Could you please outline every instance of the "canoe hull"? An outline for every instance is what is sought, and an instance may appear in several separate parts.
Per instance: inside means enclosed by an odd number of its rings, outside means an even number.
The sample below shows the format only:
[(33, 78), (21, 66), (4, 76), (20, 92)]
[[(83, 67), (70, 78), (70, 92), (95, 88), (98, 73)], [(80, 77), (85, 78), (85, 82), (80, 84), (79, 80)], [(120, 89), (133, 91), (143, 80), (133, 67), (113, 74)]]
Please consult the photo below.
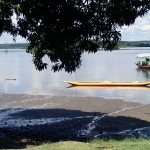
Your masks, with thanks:
[(136, 64), (139, 68), (143, 68), (150, 69), (150, 65), (144, 65)]
[(68, 81), (63, 81), (70, 84), (73, 86), (146, 86), (150, 84), (150, 82), (136, 82), (138, 81), (132, 82), (111, 82), (107, 81), (101, 82), (82, 82)]

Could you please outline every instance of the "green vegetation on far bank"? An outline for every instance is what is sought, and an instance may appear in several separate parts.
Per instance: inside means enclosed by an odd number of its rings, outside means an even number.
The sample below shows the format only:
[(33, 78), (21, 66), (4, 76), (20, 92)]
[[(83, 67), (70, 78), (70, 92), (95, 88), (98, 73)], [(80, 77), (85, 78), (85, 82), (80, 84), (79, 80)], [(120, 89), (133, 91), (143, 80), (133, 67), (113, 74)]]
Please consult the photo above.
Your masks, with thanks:
[(119, 48), (126, 47), (150, 47), (150, 41), (120, 41), (118, 44)]
[[(120, 48), (131, 47), (150, 47), (150, 41), (121, 41), (118, 43), (118, 47)], [(11, 44), (0, 44), (0, 49), (6, 49), (4, 50), (11, 49), (26, 49), (28, 45), (28, 43), (13, 43)]]
[(4, 50), (9, 49), (26, 49), (28, 45), (28, 43), (13, 43), (11, 44), (0, 44), (0, 49), (6, 49)]
[(41, 149), (48, 150), (99, 150), (119, 150), (149, 150), (150, 148), (150, 140), (146, 139), (133, 139), (115, 140), (111, 139), (109, 140), (105, 140), (97, 139), (87, 143), (81, 142), (69, 141), (65, 142), (47, 143), (43, 144), (39, 146), (28, 148), (30, 150), (43, 150)]

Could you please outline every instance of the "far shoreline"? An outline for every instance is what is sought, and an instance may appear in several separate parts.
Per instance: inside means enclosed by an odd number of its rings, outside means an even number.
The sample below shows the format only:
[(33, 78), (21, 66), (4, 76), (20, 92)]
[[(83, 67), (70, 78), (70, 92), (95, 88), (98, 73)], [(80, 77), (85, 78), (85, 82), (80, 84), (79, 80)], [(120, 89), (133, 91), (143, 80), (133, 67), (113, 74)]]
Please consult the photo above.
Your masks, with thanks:
[[(150, 41), (146, 40), (148, 41), (143, 40), (145, 41), (119, 41), (118, 45), (119, 49), (122, 48), (134, 48), (138, 47), (136, 48), (150, 47)], [(0, 45), (0, 49), (26, 49), (28, 47), (29, 43), (19, 43), (15, 42), (17, 43), (13, 42), (15, 43), (1, 43)]]

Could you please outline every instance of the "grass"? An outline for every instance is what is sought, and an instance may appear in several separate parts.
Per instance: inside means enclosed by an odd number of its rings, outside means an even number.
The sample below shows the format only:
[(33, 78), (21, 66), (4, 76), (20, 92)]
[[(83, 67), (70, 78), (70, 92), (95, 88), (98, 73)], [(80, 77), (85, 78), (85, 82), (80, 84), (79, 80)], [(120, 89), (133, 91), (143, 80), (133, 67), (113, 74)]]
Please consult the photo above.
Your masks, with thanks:
[(97, 150), (96, 144), (87, 143), (79, 142), (72, 141), (69, 141), (65, 142), (61, 142), (47, 144), (49, 143), (46, 144), (43, 144), (39, 146), (31, 148), (28, 149), (31, 150)]
[(63, 142), (49, 143), (45, 143), (39, 146), (28, 148), (28, 150), (62, 150), (150, 150), (150, 140), (146, 139), (134, 139), (130, 138), (132, 139), (123, 139), (118, 140), (112, 139), (108, 140), (96, 139), (91, 141), (87, 143), (81, 142), (69, 141)]

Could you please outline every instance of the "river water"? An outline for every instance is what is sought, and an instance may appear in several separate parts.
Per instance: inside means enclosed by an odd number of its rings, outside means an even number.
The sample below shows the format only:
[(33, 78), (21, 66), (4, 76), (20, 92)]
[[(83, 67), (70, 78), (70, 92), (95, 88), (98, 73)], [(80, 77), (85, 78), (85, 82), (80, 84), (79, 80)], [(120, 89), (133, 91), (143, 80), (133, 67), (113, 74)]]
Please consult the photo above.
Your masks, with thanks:
[[(150, 53), (150, 48), (129, 48), (125, 49), (115, 50), (111, 52), (105, 51), (100, 51), (95, 54), (89, 54), (85, 53), (82, 57), (82, 66), (75, 73), (69, 74), (63, 71), (58, 72), (54, 73), (51, 69), (51, 64), (48, 60), (48, 58), (44, 58), (44, 61), (49, 62), (49, 66), (47, 70), (40, 72), (36, 70), (32, 61), (32, 56), (24, 51), (16, 52), (12, 50), (8, 50), (4, 52), (1, 49), (0, 56), (0, 93), (13, 94), (24, 94), (39, 95), (62, 96), (79, 96), (84, 97), (88, 96), (97, 97), (101, 97), (111, 99), (124, 99), (131, 102), (139, 102), (145, 104), (150, 104), (150, 87), (145, 88), (133, 87), (102, 87), (80, 88), (70, 88), (68, 84), (63, 82), (63, 80), (86, 81), (140, 81), (150, 81), (150, 70), (143, 70), (138, 68), (135, 64), (136, 59), (136, 55), (140, 53)], [(17, 79), (15, 80), (5, 80), (7, 79)]]

